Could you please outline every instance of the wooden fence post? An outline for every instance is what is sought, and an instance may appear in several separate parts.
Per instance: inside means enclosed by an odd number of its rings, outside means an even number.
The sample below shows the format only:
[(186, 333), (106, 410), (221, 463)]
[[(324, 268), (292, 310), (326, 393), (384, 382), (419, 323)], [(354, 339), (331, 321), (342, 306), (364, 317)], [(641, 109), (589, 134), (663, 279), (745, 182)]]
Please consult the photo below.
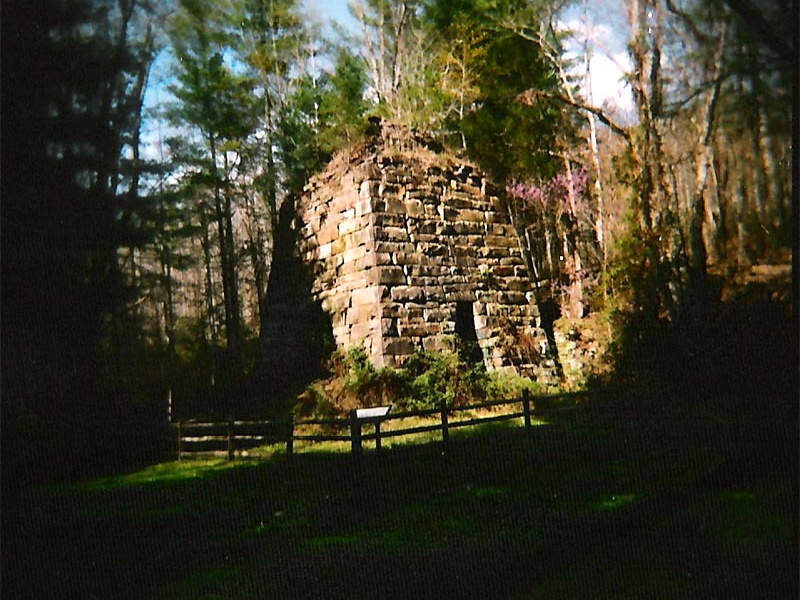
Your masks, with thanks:
[(233, 421), (229, 417), (227, 428), (227, 460), (231, 463), (234, 459), (234, 452), (233, 425)]
[(376, 440), (375, 439), (376, 446), (376, 451), (382, 450), (381, 449), (381, 433), (380, 431), (381, 423), (378, 419), (375, 422), (375, 430)]
[(361, 423), (358, 418), (356, 409), (352, 409), (350, 413), (351, 444), (351, 446), (353, 455), (360, 455), (362, 451)]
[(180, 419), (178, 422), (178, 461), (181, 462), (184, 448), (183, 441), (183, 437), (182, 422)]
[(288, 434), (286, 442), (286, 449), (287, 455), (293, 455), (293, 445), (294, 437), (293, 439), (294, 429), (294, 414), (290, 414), (288, 425)]
[(441, 414), (442, 434), (442, 438), (443, 444), (446, 450), (449, 440), (449, 435), (448, 418), (446, 402), (442, 399), (441, 406)]
[(530, 430), (531, 424), (530, 407), (530, 403), (529, 390), (524, 388), (522, 397), (522, 401), (524, 416), (524, 423), (526, 430)]

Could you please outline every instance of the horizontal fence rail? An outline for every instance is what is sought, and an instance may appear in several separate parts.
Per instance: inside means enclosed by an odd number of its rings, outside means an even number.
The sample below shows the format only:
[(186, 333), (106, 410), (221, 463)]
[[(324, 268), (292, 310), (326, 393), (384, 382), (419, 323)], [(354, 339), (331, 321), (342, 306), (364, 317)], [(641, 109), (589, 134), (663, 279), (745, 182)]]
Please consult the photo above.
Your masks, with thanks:
[[(359, 417), (356, 410), (351, 411), (349, 418), (269, 420), (234, 420), (211, 422), (188, 420), (172, 423), (178, 434), (178, 459), (202, 455), (227, 456), (227, 460), (234, 460), (236, 454), (267, 444), (285, 444), (287, 454), (293, 454), (295, 441), (313, 442), (350, 442), (352, 454), (362, 454), (364, 441), (374, 442), (376, 450), (381, 450), (383, 439), (440, 431), (443, 444), (448, 444), (450, 429), (521, 419), (526, 429), (530, 430), (533, 406), (568, 410), (569, 405), (556, 408), (556, 404), (588, 397), (586, 392), (545, 395), (533, 397), (526, 390), (520, 398), (485, 402), (471, 405), (450, 407), (443, 405), (439, 408), (385, 414), (381, 416)], [(456, 416), (476, 411), (513, 405), (518, 410), (488, 415), (468, 415), (460, 420)], [(402, 427), (402, 420), (438, 416), (436, 423)], [(337, 432), (302, 433), (303, 429), (310, 426), (322, 426)], [(384, 425), (393, 422), (401, 423), (399, 428), (385, 429)], [(366, 425), (374, 430), (368, 433), (363, 430)]]

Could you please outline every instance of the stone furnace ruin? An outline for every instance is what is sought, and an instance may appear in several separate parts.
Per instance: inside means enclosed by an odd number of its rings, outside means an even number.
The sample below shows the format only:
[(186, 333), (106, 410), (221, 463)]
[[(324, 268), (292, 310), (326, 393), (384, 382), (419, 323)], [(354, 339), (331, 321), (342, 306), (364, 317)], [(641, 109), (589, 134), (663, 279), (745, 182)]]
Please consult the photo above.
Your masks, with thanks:
[(540, 326), (538, 309), (515, 232), (500, 199), (485, 176), (470, 165), (447, 154), (430, 142), (385, 127), (365, 145), (334, 160), (325, 172), (311, 179), (297, 205), (295, 227), (299, 235), (300, 256), (313, 270), (312, 294), (331, 319), (333, 335), (338, 348), (362, 346), (376, 366), (400, 366), (416, 349), (441, 350), (452, 348), (455, 336), (478, 342), (487, 368), (512, 370), (541, 379), (553, 374), (554, 362), (548, 358), (548, 339)]

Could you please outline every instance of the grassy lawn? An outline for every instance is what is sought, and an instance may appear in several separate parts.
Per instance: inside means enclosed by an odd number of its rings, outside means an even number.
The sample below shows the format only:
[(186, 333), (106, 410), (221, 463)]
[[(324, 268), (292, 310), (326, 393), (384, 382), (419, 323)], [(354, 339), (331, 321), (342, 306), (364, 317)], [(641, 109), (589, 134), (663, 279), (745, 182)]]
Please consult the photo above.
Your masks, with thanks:
[(4, 590), (13, 598), (154, 598), (158, 599), (267, 598), (788, 598), (797, 597), (797, 424), (772, 414), (722, 411), (707, 403), (686, 408), (606, 402), (547, 415), (529, 434), (521, 427), (488, 426), (454, 435), (446, 455), (436, 441), (367, 453), (358, 461), (343, 452), (300, 453), (227, 464), (213, 461), (160, 464), (136, 473), (67, 486), (24, 489), (12, 530), (4, 532)]

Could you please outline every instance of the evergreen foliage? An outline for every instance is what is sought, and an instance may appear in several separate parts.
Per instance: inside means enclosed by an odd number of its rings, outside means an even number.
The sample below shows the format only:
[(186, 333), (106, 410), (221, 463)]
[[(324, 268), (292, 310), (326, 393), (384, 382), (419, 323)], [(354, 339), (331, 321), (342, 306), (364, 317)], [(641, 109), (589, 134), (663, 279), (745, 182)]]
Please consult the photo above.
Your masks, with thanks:
[(557, 145), (556, 137), (567, 135), (571, 125), (558, 104), (551, 100), (541, 100), (531, 105), (521, 102), (520, 95), (532, 89), (551, 92), (558, 91), (559, 83), (539, 46), (532, 41), (500, 27), (499, 20), (502, 15), (519, 11), (530, 19), (529, 27), (535, 28), (537, 16), (524, 10), (524, 4), (515, 0), (488, 3), (477, 0), (463, 0), (456, 3), (436, 0), (428, 4), (426, 10), (432, 26), (441, 32), (446, 44), (460, 56), (465, 79), (468, 84), (469, 106), (450, 115), (445, 126), (458, 132), (469, 156), (473, 158), (499, 182), (503, 183), (513, 178), (522, 179), (532, 178), (545, 179), (554, 176), (558, 167), (550, 151)]
[(321, 98), (320, 105), (321, 121), (328, 126), (321, 128), (319, 135), (321, 145), (329, 155), (343, 147), (354, 145), (363, 132), (366, 126), (365, 116), (370, 108), (365, 96), (367, 81), (366, 73), (362, 62), (348, 48), (341, 48), (337, 51), (335, 69), (327, 80), (327, 92)]
[[(2, 349), (3, 465), (9, 480), (29, 474), (27, 468), (41, 460), (48, 443), (62, 448), (64, 460), (54, 460), (47, 466), (73, 473), (83, 467), (74, 456), (99, 451), (114, 435), (106, 431), (135, 415), (139, 422), (153, 422), (157, 416), (136, 390), (145, 388), (154, 363), (138, 359), (141, 368), (131, 368), (127, 359), (150, 350), (137, 330), (141, 324), (121, 319), (136, 296), (123, 277), (117, 261), (117, 248), (143, 242), (137, 216), (140, 199), (136, 182), (142, 165), (126, 158), (138, 138), (141, 121), (141, 98), (155, 49), (148, 23), (154, 8), (145, 2), (121, 1), (112, 6), (88, 0), (34, 4), (12, 1), (2, 3), (3, 100), (2, 105)], [(84, 449), (69, 442), (75, 429), (84, 433)], [(5, 444), (25, 444), (26, 452), (8, 451)]]

